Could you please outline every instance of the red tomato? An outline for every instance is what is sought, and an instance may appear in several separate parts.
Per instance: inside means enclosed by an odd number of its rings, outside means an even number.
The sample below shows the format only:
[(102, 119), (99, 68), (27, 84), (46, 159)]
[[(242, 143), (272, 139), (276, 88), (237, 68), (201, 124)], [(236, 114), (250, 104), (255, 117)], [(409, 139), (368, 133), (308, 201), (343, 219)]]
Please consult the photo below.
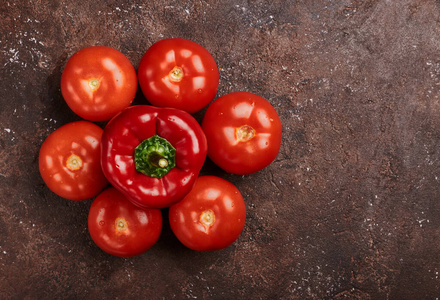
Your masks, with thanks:
[(204, 251), (219, 250), (225, 248), (233, 243), (240, 235), (244, 227), (246, 216), (246, 209), (244, 201), (238, 189), (231, 183), (221, 178), (213, 176), (202, 176), (197, 179), (192, 191), (181, 201), (169, 208), (169, 218), (171, 229), (179, 240), (188, 248), (198, 251)]
[(162, 107), (171, 107), (181, 109), (190, 113), (194, 113), (202, 109), (213, 100), (217, 92), (219, 81), (219, 72), (215, 60), (207, 50), (197, 43), (184, 39), (175, 38), (161, 40), (152, 45), (145, 53), (140, 62), (138, 70), (139, 83), (143, 93), (147, 99), (152, 105)]
[(280, 148), (282, 132), (282, 125), (278, 115), (275, 110), (269, 102), (260, 96), (247, 92), (234, 92), (221, 97), (214, 101), (208, 108), (206, 112), (202, 123), (202, 127), (206, 135), (208, 143), (208, 155), (214, 163), (226, 171), (235, 174), (250, 174), (258, 171), (269, 165), (276, 157)]
[(131, 104), (135, 96), (137, 89), (137, 77), (135, 69), (125, 55), (113, 48), (102, 46), (91, 46), (80, 50), (71, 56), (65, 67), (61, 77), (61, 91), (64, 98), (69, 107), (78, 115), (83, 118), (92, 121), (106, 121)]
[(129, 257), (138, 255), (143, 253), (152, 247), (157, 241), (160, 235), (162, 228), (162, 217), (160, 209), (149, 209), (141, 208), (136, 206), (126, 199), (124, 195), (112, 187), (105, 190), (99, 195), (96, 198), (91, 205), (88, 217), (88, 227), (91, 237), (98, 247), (109, 254), (122, 257)]
[(64, 198), (72, 200), (83, 200), (91, 198), (97, 195), (108, 183), (102, 171), (100, 163), (100, 146), (103, 129), (93, 123), (86, 121), (77, 121), (65, 125), (59, 128), (48, 136), (41, 146), (39, 154), (39, 166), (40, 174), (51, 191)]

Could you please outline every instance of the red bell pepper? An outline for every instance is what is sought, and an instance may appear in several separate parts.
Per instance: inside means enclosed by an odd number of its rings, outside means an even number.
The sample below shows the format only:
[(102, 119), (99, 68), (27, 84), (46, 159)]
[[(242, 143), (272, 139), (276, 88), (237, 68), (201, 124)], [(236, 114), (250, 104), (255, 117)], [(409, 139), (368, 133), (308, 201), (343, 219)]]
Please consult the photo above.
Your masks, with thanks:
[(155, 208), (167, 207), (181, 200), (192, 188), (205, 161), (207, 153), (207, 143), (205, 135), (197, 121), (189, 114), (181, 110), (170, 108), (159, 108), (146, 105), (130, 106), (113, 118), (106, 126), (102, 137), (101, 162), (104, 174), (111, 184), (123, 193), (135, 204), (142, 207)]

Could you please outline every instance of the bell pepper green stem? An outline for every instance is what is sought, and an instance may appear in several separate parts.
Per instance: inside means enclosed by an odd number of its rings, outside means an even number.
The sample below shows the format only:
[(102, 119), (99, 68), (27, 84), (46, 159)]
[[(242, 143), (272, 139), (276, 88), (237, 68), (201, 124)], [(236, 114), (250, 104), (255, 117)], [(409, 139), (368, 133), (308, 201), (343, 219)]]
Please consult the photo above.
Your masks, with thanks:
[(165, 139), (156, 135), (143, 141), (135, 148), (134, 158), (136, 170), (150, 177), (161, 178), (167, 174), (171, 169), (175, 167), (175, 157), (176, 149)]

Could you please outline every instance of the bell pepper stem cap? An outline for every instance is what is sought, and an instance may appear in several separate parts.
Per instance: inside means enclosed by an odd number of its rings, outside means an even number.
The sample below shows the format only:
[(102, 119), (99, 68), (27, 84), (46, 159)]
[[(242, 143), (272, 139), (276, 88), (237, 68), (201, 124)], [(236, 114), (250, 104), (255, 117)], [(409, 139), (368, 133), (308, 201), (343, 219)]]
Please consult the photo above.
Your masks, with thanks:
[(150, 177), (161, 178), (167, 174), (171, 169), (175, 167), (175, 157), (176, 149), (165, 139), (157, 135), (155, 135), (141, 142), (135, 149), (134, 158), (136, 170), (141, 173)]

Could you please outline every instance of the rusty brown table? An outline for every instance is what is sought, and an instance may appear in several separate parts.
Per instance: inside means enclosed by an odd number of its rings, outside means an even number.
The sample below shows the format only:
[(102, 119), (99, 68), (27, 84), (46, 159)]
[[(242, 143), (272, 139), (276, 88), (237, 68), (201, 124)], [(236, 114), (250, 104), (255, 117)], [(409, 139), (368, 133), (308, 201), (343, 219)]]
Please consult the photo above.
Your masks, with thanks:
[[(438, 299), (440, 292), (440, 55), (440, 1), (431, 0), (249, 1), (171, 1), (87, 1), (2, 0), (0, 9), (0, 299), (27, 299), (327, 299)], [(277, 159), (266, 169), (248, 176), (228, 175), (208, 160), (202, 173), (220, 176), (234, 183), (243, 194), (247, 207), (247, 221), (242, 235), (231, 247), (220, 251), (204, 253), (191, 251), (180, 244), (166, 224), (160, 239), (152, 249), (138, 257), (126, 259), (109, 256), (94, 245), (87, 231), (87, 215), (92, 199), (81, 202), (68, 201), (53, 194), (44, 184), (38, 172), (38, 151), (44, 139), (59, 126), (80, 119), (70, 111), (60, 94), (60, 77), (67, 59), (80, 48), (93, 45), (107, 45), (120, 50), (137, 66), (144, 51), (154, 42), (168, 37), (182, 37), (198, 42), (212, 53), (220, 69), (220, 86), (217, 96), (240, 90), (256, 93), (268, 99), (279, 113), (284, 126), (282, 146)], [(139, 92), (134, 103), (147, 103)], [(204, 111), (194, 115), (200, 122)]]

